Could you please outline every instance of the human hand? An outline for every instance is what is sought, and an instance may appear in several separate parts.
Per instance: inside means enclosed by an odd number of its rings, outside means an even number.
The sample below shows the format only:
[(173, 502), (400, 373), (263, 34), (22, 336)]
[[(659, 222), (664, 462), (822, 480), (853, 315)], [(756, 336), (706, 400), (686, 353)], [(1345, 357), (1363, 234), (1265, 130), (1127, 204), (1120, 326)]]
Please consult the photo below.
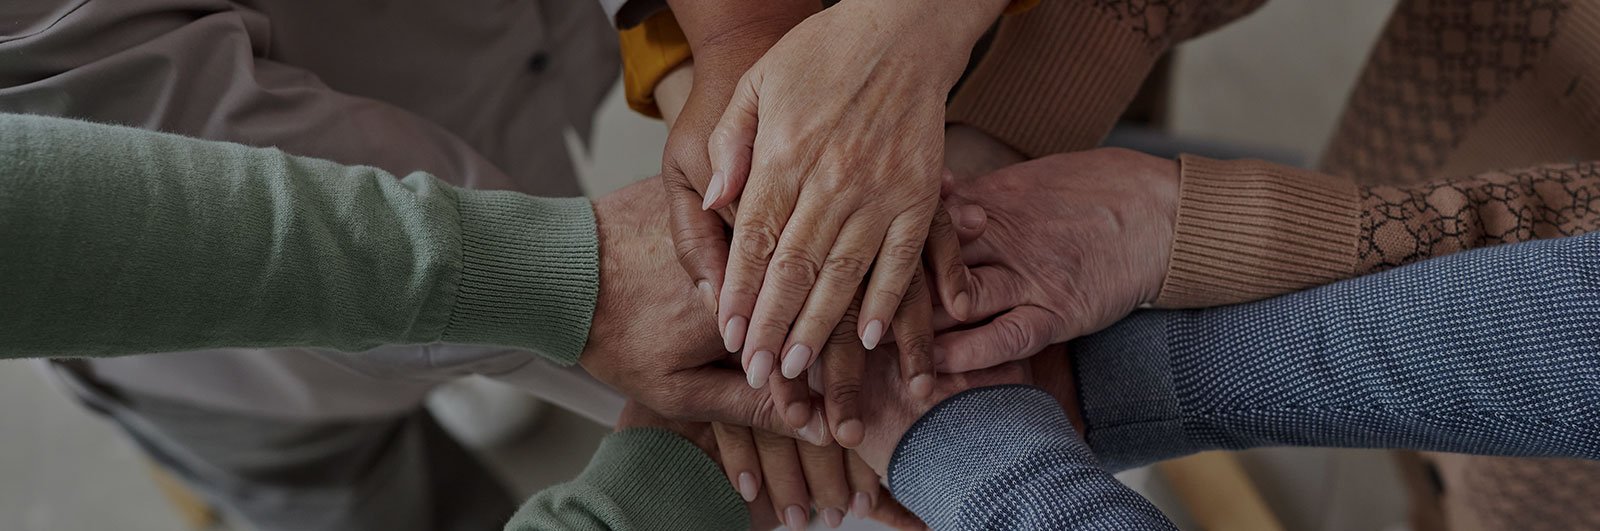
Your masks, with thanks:
[(954, 178), (951, 184), (964, 182), (983, 176), (1007, 166), (1027, 161), (1024, 155), (997, 139), (980, 130), (968, 125), (958, 123), (947, 125), (945, 132), (945, 163)]
[(925, 397), (914, 396), (903, 382), (895, 377), (894, 359), (890, 357), (883, 363), (873, 363), (866, 377), (862, 400), (868, 407), (863, 409), (866, 435), (855, 451), (880, 477), (886, 476), (889, 462), (904, 433), (925, 413), (944, 399), (968, 389), (1007, 384), (1028, 384), (1032, 382), (1028, 365), (1024, 363), (1009, 363), (986, 369), (942, 376), (932, 393)]
[[(1015, 165), (958, 185), (949, 202), (983, 207), (989, 218), (982, 237), (964, 247), (963, 255), (971, 269), (972, 319), (991, 319), (974, 328), (940, 334), (935, 345), (940, 372), (962, 372), (1025, 358), (1047, 346), (1103, 329), (1158, 296), (1170, 257), (1178, 201), (1179, 170), (1176, 162), (1124, 149), (1101, 149), (1054, 156)], [(947, 324), (953, 320), (947, 317), (936, 320)]]
[[(816, 358), (817, 350), (843, 316), (863, 281), (867, 284), (856, 333), (870, 349), (882, 339), (915, 271), (921, 269), (923, 245), (938, 209), (945, 94), (961, 72), (972, 43), (1004, 5), (1003, 0), (945, 1), (913, 4), (844, 2), (797, 25), (744, 75), (709, 144), (713, 172), (705, 206), (718, 209), (740, 201), (719, 307), (718, 324), (730, 351), (738, 351), (753, 382), (760, 382), (777, 367), (785, 378), (797, 378)], [(953, 259), (932, 261), (955, 266), (934, 268), (942, 300), (959, 317), (967, 306), (964, 268), (953, 257), (958, 247), (951, 235), (929, 246), (930, 255), (948, 252)], [(905, 374), (923, 391), (932, 387), (932, 364), (914, 348), (906, 348)]]
[[(675, 259), (659, 182), (653, 179), (638, 182), (594, 201), (600, 244), (600, 287), (588, 339), (579, 363), (595, 377), (654, 410), (674, 419), (727, 422), (755, 426), (771, 431), (801, 436), (775, 413), (770, 393), (751, 389), (712, 331), (711, 316), (694, 300), (694, 291)], [(809, 427), (807, 440), (828, 441), (820, 415)]]
[[(721, 83), (715, 80), (728, 77), (727, 62), (738, 62), (723, 55), (712, 63), (723, 65), (702, 76), (703, 66), (690, 62), (671, 73), (656, 87), (656, 99), (671, 130), (663, 164), (663, 176), (670, 200), (676, 248), (680, 261), (694, 280), (699, 297), (715, 313), (715, 294), (727, 257), (726, 236), (721, 218), (714, 212), (699, 210), (700, 192), (710, 165), (705, 160), (704, 140), (732, 89), (732, 81)], [(823, 399), (822, 409), (834, 440), (849, 448), (857, 444), (862, 437), (856, 400), (867, 345), (856, 339), (856, 314), (859, 308), (859, 296), (822, 347), (820, 371), (811, 374)], [(807, 429), (817, 411), (805, 379), (788, 379), (773, 371), (770, 358), (762, 370), (748, 372), (751, 386), (759, 388), (769, 383), (777, 409), (792, 428)], [(893, 331), (912, 347), (903, 350), (926, 366), (931, 365), (932, 350), (927, 308), (932, 302), (908, 297), (900, 301), (905, 310), (895, 312)], [(930, 229), (933, 241), (946, 241), (952, 230), (960, 242), (975, 238), (982, 232), (982, 208), (968, 207), (949, 216), (939, 216)], [(965, 275), (957, 248), (942, 249), (946, 261), (962, 267), (949, 274)]]
[(808, 507), (816, 507), (822, 520), (831, 528), (838, 528), (847, 512), (859, 518), (870, 518), (899, 529), (924, 529), (920, 521), (883, 492), (877, 474), (852, 452), (835, 445), (817, 446), (772, 433), (740, 426), (713, 424), (717, 447), (730, 481), (746, 500), (759, 504), (766, 500), (790, 529), (804, 529), (809, 521)]

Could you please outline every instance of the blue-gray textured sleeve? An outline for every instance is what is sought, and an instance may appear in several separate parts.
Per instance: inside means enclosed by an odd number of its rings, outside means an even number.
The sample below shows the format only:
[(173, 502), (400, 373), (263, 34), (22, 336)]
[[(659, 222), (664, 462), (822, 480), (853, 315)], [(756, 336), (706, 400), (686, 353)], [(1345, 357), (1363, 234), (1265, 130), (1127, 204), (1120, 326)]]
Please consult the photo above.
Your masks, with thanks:
[(888, 478), (895, 497), (933, 529), (1082, 530), (1118, 530), (1175, 529), (1155, 507), (1102, 469), (1081, 441), (1056, 400), (1040, 389), (1024, 386), (998, 386), (971, 390), (946, 399), (919, 419), (903, 437), (891, 461)]
[(1498, 455), (1600, 459), (1600, 234), (1479, 249), (1257, 303), (1196, 311), (1144, 312), (1074, 345), (1089, 444), (1106, 467), (1117, 470), (1202, 450), (1282, 445), (1399, 448)]

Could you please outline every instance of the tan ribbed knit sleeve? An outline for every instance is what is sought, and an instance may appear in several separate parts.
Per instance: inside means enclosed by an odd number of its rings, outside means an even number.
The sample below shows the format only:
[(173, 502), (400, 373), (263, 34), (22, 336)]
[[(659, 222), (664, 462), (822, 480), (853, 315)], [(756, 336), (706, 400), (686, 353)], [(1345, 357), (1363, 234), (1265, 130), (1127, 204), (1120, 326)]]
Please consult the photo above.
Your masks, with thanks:
[(1259, 161), (1220, 161), (1187, 155), (1181, 158), (1182, 180), (1173, 254), (1156, 306), (1171, 308), (1206, 307), (1253, 301), (1478, 247), (1576, 235), (1600, 229), (1600, 162), (1547, 165), (1408, 186), (1356, 186), (1351, 179)]
[(1350, 180), (1267, 162), (1251, 160), (1221, 161), (1188, 155), (1179, 158), (1182, 176), (1174, 245), (1165, 282), (1155, 305), (1169, 308), (1208, 307), (1262, 299), (1350, 277), (1354, 272), (1361, 217), (1358, 189)]
[(1130, 102), (1157, 59), (1172, 45), (1248, 14), (1266, 0), (1144, 0), (1049, 0), (1027, 12), (1004, 19), (986, 54), (951, 101), (947, 121), (972, 125), (1030, 157), (1096, 148)]

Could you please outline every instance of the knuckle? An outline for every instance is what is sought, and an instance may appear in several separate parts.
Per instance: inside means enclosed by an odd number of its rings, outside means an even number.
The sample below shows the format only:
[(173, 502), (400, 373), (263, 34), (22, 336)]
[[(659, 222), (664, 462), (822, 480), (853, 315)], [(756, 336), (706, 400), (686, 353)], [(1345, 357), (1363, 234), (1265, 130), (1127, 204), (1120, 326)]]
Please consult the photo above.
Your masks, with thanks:
[(890, 264), (903, 266), (906, 264), (915, 264), (920, 258), (923, 246), (922, 240), (907, 240), (888, 243), (883, 252), (884, 256), (884, 260)]
[(1013, 354), (1026, 350), (1031, 340), (1031, 331), (1028, 326), (1016, 319), (998, 319), (994, 321), (996, 328), (996, 335), (1000, 350), (1008, 354)]
[(852, 405), (856, 404), (862, 392), (862, 387), (859, 382), (853, 381), (842, 381), (831, 384), (826, 391), (828, 400), (833, 403), (840, 404), (847, 404)]
[(833, 347), (848, 346), (861, 346), (855, 330), (858, 321), (859, 305), (851, 305), (839, 322), (832, 330), (827, 340), (828, 345)]
[(931, 359), (933, 347), (933, 339), (931, 335), (925, 334), (913, 334), (908, 337), (901, 338), (897, 338), (897, 342), (903, 354), (910, 359)]
[(776, 283), (779, 287), (798, 290), (810, 287), (816, 280), (820, 266), (814, 258), (802, 252), (790, 251), (784, 251), (774, 257), (770, 272), (772, 277), (770, 281)]
[(930, 296), (926, 282), (922, 281), (920, 275), (910, 282), (901, 296), (900, 305), (905, 306), (924, 299)]
[(736, 244), (740, 249), (741, 254), (751, 261), (762, 262), (769, 260), (776, 249), (778, 240), (778, 231), (770, 224), (758, 222), (751, 222), (736, 234)]
[[(758, 427), (771, 426), (776, 418), (776, 403), (769, 395), (763, 398), (752, 408), (748, 417), (741, 417), (747, 419), (751, 426)], [(758, 433), (762, 432), (761, 428), (751, 431)], [(759, 442), (759, 437), (752, 442)]]
[(833, 256), (828, 258), (822, 270), (825, 278), (835, 282), (847, 283), (859, 280), (866, 274), (870, 265), (864, 258), (856, 256)]
[(788, 324), (777, 319), (765, 318), (751, 327), (756, 332), (755, 336), (759, 338), (777, 338), (776, 341), (782, 341), (789, 331)]

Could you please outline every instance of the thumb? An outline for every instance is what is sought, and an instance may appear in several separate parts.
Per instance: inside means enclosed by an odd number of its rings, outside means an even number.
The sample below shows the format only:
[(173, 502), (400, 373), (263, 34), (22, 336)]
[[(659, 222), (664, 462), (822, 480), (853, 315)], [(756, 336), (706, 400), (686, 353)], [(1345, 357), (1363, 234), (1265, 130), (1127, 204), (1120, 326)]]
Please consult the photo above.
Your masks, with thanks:
[(722, 285), (729, 251), (725, 224), (717, 212), (700, 209), (700, 196), (683, 173), (670, 169), (662, 175), (669, 201), (669, 215), (676, 255), (681, 265), (691, 278), (703, 305), (715, 315), (717, 309), (718, 291)]
[(712, 174), (702, 207), (707, 210), (718, 209), (733, 203), (741, 193), (750, 173), (754, 142), (757, 134), (759, 109), (756, 82), (760, 73), (751, 70), (741, 79), (721, 119), (711, 133), (708, 148)]

